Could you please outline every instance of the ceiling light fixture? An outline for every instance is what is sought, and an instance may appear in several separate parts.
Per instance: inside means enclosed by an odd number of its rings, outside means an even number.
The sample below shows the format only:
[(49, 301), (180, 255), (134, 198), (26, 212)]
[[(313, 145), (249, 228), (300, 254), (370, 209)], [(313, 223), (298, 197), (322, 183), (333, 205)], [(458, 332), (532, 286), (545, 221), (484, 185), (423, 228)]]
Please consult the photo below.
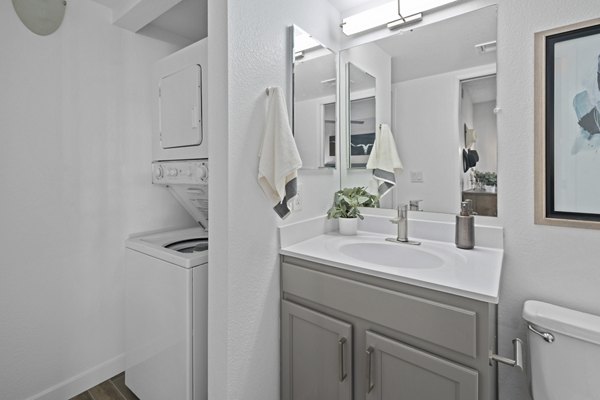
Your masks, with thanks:
[(366, 31), (386, 24), (394, 20), (398, 19), (398, 12), (397, 3), (394, 1), (382, 5), (367, 10), (343, 19), (342, 24), (342, 29), (344, 34), (349, 36), (358, 33)]
[(343, 19), (341, 26), (344, 34), (348, 36), (374, 29), (385, 25), (390, 29), (396, 29), (411, 23), (416, 23), (422, 20), (422, 13), (454, 2), (459, 0), (395, 0), (353, 15)]
[(393, 21), (387, 24), (387, 28), (391, 30), (400, 29), (398, 28), (404, 27), (408, 25), (414, 24), (419, 22), (422, 21), (422, 13), (418, 13), (405, 18), (401, 18), (395, 21)]
[(427, 12), (428, 11), (457, 1), (459, 0), (398, 0), (398, 13), (400, 16), (409, 17), (419, 13)]
[(497, 48), (497, 44), (496, 40), (492, 41), (478, 44), (475, 45), (476, 50), (480, 53), (484, 53), (495, 52)]

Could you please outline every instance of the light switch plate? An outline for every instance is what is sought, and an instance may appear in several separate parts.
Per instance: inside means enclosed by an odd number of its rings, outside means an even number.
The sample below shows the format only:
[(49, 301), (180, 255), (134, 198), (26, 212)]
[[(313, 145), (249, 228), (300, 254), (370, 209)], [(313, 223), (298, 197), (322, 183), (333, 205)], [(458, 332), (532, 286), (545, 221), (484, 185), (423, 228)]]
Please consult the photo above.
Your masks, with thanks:
[(422, 183), (424, 182), (423, 177), (423, 172), (421, 171), (410, 171), (410, 178), (412, 183)]

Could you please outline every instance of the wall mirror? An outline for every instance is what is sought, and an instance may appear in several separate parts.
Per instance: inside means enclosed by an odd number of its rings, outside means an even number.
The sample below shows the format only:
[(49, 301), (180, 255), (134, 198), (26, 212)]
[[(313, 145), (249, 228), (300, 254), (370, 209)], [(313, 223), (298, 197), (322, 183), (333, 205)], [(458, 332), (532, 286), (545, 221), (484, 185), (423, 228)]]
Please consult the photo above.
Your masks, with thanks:
[[(342, 141), (348, 140), (348, 144), (341, 143), (340, 152), (347, 152), (347, 163), (340, 173), (342, 187), (365, 186), (375, 194), (371, 170), (359, 170), (354, 167), (352, 148), (353, 120), (359, 120), (353, 112), (352, 101), (355, 70), (349, 63), (354, 65), (365, 74), (372, 76), (375, 84), (375, 127), (382, 123), (388, 124), (393, 132), (403, 169), (396, 173), (396, 187), (381, 200), (383, 209), (420, 200), (418, 210), (447, 213), (458, 213), (463, 198), (472, 198), (479, 213), (485, 215), (496, 215), (496, 164), (497, 160), (496, 101), (496, 62), (497, 6), (493, 5), (427, 24), (419, 25), (375, 41), (340, 51), (340, 72), (348, 75), (339, 79), (350, 83), (339, 89), (343, 100), (340, 117), (345, 122), (340, 125)], [(466, 165), (462, 156), (466, 153)]]
[(293, 109), (292, 113), (294, 137), (305, 169), (335, 168), (336, 164), (337, 100), (337, 55), (301, 28), (295, 25), (291, 27), (293, 42)]
[(349, 135), (347, 139), (348, 146), (347, 151), (349, 158), (347, 165), (351, 168), (365, 168), (375, 139), (375, 126), (376, 98), (375, 94), (376, 82), (376, 78), (349, 61), (346, 65), (347, 71), (346, 75), (348, 91), (347, 90), (348, 117), (346, 123), (346, 130)]

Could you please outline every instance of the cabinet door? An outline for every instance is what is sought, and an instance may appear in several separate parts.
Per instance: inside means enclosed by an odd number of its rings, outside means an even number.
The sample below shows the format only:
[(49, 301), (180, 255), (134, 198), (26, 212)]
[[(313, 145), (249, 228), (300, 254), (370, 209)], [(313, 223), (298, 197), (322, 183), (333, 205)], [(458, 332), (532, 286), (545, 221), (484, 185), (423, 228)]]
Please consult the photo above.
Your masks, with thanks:
[(364, 369), (367, 382), (366, 400), (478, 400), (478, 372), (434, 355), (377, 334), (367, 330), (366, 335), (366, 349), (367, 355)]
[(352, 325), (290, 302), (283, 300), (282, 305), (282, 400), (352, 400)]

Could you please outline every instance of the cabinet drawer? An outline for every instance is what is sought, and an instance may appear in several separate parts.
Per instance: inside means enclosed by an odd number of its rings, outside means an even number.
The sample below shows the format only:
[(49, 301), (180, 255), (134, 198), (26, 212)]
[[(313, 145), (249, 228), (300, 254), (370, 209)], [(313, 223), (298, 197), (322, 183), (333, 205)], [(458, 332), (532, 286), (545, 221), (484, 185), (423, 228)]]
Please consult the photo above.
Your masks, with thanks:
[(287, 263), (282, 264), (282, 291), (297, 296), (398, 331), (471, 357), (476, 358), (477, 339), (476, 334), (477, 313), (473, 311), (402, 293), (297, 266)]

